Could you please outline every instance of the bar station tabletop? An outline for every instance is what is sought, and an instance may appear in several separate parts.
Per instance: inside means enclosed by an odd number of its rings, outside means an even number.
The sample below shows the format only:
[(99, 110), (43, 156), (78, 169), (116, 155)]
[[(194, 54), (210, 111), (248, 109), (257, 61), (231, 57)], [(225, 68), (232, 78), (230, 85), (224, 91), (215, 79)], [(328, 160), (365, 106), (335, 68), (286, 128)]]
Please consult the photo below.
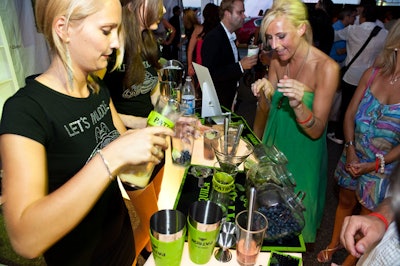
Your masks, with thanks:
[[(216, 162), (216, 159), (210, 160), (204, 159), (203, 152), (203, 136), (201, 136), (194, 141), (193, 153), (190, 167), (184, 167), (178, 166), (172, 163), (171, 152), (171, 144), (165, 152), (165, 159), (164, 172), (158, 200), (158, 206), (159, 210), (166, 209), (179, 209), (186, 215), (188, 210), (185, 210), (190, 203), (202, 199), (202, 188), (197, 187), (197, 179), (190, 174), (189, 170), (191, 166), (197, 165), (206, 166), (212, 168)], [(302, 256), (301, 252), (305, 252), (305, 244), (301, 235), (287, 245), (284, 243), (277, 244), (273, 243), (268, 243), (264, 245), (258, 257), (256, 265), (267, 266), (270, 257), (271, 251), (284, 252), (289, 255), (301, 258)], [(237, 122), (242, 121), (245, 125), (245, 129), (241, 137), (246, 139), (255, 146), (259, 141), (241, 117), (232, 117), (232, 121)], [(236, 250), (231, 248), (232, 258), (229, 262), (219, 262), (213, 255), (211, 259), (208, 263), (202, 265), (238, 265), (236, 258)], [(181, 265), (197, 265), (190, 260), (189, 255), (187, 242), (185, 242), (182, 258)], [(239, 185), (244, 187), (245, 177), (244, 168), (242, 163), (239, 168), (239, 172), (235, 180)], [(144, 265), (149, 266), (155, 265), (152, 253)], [(231, 215), (230, 221), (234, 223), (234, 215), (246, 207), (242, 206), (236, 207), (237, 210)], [(238, 195), (236, 202), (238, 202), (245, 197), (245, 192), (242, 191), (243, 195)], [(207, 188), (207, 183), (211, 183), (211, 176), (203, 180)], [(126, 194), (121, 186), (122, 193), (124, 197), (129, 198)], [(240, 202), (235, 205), (241, 205)], [(215, 250), (220, 248), (216, 246)]]

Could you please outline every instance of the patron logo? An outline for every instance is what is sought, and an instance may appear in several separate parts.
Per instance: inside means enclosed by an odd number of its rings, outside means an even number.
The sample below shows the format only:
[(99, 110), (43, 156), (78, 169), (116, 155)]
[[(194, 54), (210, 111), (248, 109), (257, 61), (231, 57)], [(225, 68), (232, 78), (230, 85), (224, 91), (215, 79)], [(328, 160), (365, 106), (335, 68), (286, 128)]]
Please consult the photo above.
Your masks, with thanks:
[(201, 237), (197, 239), (192, 238), (192, 243), (198, 246), (207, 247), (211, 246), (215, 244), (215, 241), (213, 240), (209, 240), (206, 238), (201, 238)]
[(156, 249), (158, 248), (153, 246), (153, 255), (156, 257), (165, 257), (166, 255), (166, 253), (161, 251), (159, 251)]

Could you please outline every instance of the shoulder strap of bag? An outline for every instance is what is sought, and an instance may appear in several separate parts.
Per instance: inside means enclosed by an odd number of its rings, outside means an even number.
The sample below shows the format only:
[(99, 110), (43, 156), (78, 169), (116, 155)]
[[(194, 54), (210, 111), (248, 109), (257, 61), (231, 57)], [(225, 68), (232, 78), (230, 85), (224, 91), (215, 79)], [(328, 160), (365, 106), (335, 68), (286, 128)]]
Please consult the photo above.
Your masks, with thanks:
[[(381, 27), (377, 26), (376, 25), (370, 34), (368, 38), (363, 45), (352, 59), (349, 63), (349, 64), (345, 66), (346, 70), (347, 72), (347, 70), (350, 66), (357, 58), (365, 48), (371, 39), (378, 34), (381, 29)], [(344, 76), (344, 73), (343, 74)]]

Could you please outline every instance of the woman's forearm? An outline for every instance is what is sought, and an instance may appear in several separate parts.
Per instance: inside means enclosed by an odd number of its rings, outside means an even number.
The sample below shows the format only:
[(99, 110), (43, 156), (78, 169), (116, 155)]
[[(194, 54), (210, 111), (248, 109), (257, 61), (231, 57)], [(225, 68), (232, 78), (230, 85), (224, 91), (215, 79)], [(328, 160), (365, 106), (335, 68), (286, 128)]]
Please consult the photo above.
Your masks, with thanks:
[(128, 128), (134, 129), (143, 128), (147, 126), (147, 118), (139, 117), (130, 115), (120, 114), (119, 115), (120, 117), (123, 122), (124, 125)]

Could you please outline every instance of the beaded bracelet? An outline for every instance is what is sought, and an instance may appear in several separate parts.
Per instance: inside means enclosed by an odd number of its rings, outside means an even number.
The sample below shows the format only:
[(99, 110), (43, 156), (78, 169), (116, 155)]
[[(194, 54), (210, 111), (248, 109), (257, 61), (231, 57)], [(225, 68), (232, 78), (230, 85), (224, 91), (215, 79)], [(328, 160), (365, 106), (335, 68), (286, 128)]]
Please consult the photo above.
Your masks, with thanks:
[(384, 156), (381, 154), (377, 153), (376, 155), (375, 166), (375, 171), (377, 174), (379, 169), (379, 173), (383, 174), (385, 169), (385, 163)]
[(381, 214), (376, 212), (373, 212), (367, 215), (376, 217), (382, 221), (385, 225), (385, 230), (387, 230), (389, 225), (389, 224), (386, 218)]
[(98, 150), (97, 151), (97, 152), (100, 156), (104, 165), (105, 165), (107, 171), (109, 175), (110, 180), (113, 181), (114, 179), (114, 178), (110, 170), (108, 161), (107, 161), (103, 155), (102, 151), (100, 149)]
[(314, 125), (316, 121), (314, 116), (312, 116), (312, 119), (306, 124), (305, 125), (306, 128), (310, 128)]

